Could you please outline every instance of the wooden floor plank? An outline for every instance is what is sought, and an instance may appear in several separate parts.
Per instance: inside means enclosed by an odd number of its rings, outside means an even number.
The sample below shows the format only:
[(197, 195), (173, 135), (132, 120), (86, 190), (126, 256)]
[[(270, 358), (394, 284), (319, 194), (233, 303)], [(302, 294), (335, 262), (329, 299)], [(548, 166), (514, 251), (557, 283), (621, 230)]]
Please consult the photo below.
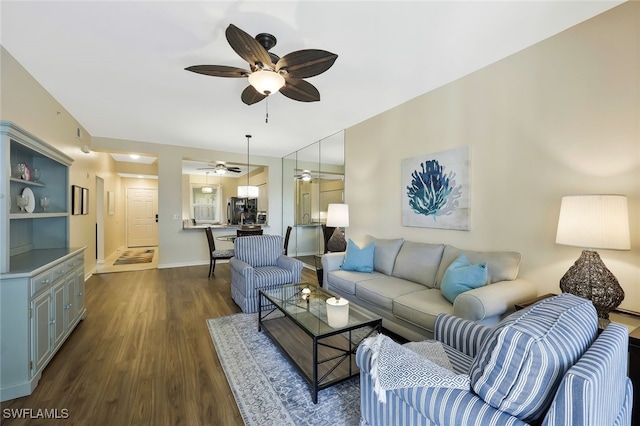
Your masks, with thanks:
[[(206, 319), (229, 315), (241, 311), (230, 297), (230, 270), (227, 263), (219, 263), (213, 276), (207, 279), (208, 265), (191, 267), (102, 274), (92, 276), (86, 283), (85, 296), (88, 317), (80, 323), (44, 371), (39, 384), (32, 395), (1, 403), (0, 409), (67, 409), (69, 419), (0, 419), (1, 425), (179, 425), (243, 425), (242, 420), (209, 334)], [(315, 270), (303, 269), (303, 280), (317, 283)]]

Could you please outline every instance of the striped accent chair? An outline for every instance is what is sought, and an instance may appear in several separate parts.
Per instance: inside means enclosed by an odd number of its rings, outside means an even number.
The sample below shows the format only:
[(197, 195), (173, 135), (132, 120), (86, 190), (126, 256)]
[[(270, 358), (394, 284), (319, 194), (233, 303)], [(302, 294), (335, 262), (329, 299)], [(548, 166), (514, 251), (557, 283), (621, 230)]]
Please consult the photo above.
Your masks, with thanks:
[(514, 313), (492, 328), (444, 314), (436, 318), (434, 339), (441, 342), (455, 374), (469, 374), (470, 390), (443, 387), (416, 387), (385, 390), (386, 403), (380, 403), (371, 371), (373, 353), (361, 345), (357, 353), (361, 387), (361, 425), (526, 425), (530, 424), (595, 426), (602, 425), (631, 425), (632, 384), (627, 376), (628, 330), (621, 325), (611, 324), (598, 336), (597, 314), (590, 301), (568, 294), (563, 294), (543, 301)]
[(278, 235), (256, 235), (236, 238), (234, 244), (235, 256), (229, 262), (231, 269), (231, 293), (233, 301), (246, 313), (253, 313), (258, 311), (259, 298), (258, 290), (272, 289), (282, 285), (299, 282), (303, 265), (299, 260), (283, 255), (283, 238)]

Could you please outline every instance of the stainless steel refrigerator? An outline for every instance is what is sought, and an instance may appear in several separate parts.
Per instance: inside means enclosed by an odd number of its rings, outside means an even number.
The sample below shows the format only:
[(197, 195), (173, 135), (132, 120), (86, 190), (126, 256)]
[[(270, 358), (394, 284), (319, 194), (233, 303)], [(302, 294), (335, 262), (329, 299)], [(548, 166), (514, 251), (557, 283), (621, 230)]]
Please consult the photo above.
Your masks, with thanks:
[[(230, 197), (227, 201), (227, 221), (229, 225), (256, 224), (257, 214), (257, 198), (248, 198)], [(244, 217), (244, 223), (242, 220)]]

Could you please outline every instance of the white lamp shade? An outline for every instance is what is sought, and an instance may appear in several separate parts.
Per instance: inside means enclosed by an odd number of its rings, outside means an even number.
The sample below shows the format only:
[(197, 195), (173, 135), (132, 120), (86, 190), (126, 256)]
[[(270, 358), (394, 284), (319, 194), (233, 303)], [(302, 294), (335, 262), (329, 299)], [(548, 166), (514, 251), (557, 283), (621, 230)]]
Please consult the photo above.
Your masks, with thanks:
[(329, 204), (328, 206), (326, 226), (331, 227), (349, 227), (349, 209), (347, 204), (334, 203), (336, 204)]
[(259, 196), (259, 188), (256, 186), (238, 186), (238, 197), (245, 198), (255, 198)]
[(284, 78), (277, 72), (265, 70), (259, 70), (261, 71), (256, 71), (250, 74), (248, 78), (249, 83), (260, 93), (266, 95), (278, 92), (281, 87), (284, 86), (285, 82)]
[(566, 196), (562, 198), (556, 238), (556, 243), (584, 248), (630, 250), (630, 238), (627, 201), (626, 196), (616, 195), (578, 195), (574, 196)]
[(213, 192), (213, 188), (209, 186), (202, 186), (201, 188), (201, 192), (204, 193), (211, 193)]

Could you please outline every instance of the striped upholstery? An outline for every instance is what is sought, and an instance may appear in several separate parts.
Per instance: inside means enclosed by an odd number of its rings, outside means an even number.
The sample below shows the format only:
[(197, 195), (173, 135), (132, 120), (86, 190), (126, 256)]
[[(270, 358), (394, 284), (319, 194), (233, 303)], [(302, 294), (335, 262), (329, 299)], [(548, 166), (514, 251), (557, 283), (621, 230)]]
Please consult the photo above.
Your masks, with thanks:
[(234, 243), (235, 253), (235, 257), (255, 267), (275, 265), (278, 257), (283, 254), (283, 240), (281, 236), (277, 235), (256, 235), (236, 238)]
[(534, 421), (542, 417), (550, 405), (559, 384), (566, 372), (580, 357), (595, 339), (598, 327), (597, 313), (591, 302), (567, 293), (546, 299), (526, 309), (514, 313), (498, 324), (487, 336), (470, 369), (471, 383), (472, 389), (484, 400), (495, 408), (513, 415), (527, 422)]
[(569, 424), (587, 426), (630, 424), (630, 409), (620, 412), (610, 408), (623, 406), (625, 399), (631, 396), (630, 389), (631, 383), (627, 375), (628, 330), (624, 326), (616, 324), (610, 324), (602, 333), (584, 356), (567, 372), (562, 381), (556, 397), (545, 418), (543, 424), (549, 426)]
[(233, 301), (246, 313), (253, 313), (258, 311), (259, 303), (258, 289), (265, 290), (275, 288), (287, 284), (299, 282), (303, 263), (296, 259), (283, 255), (283, 238), (278, 235), (257, 235), (240, 237), (235, 240), (235, 256), (229, 262), (231, 269), (231, 293)]
[(448, 425), (452, 426), (471, 425), (483, 426), (522, 425), (527, 424), (514, 417), (495, 409), (470, 392), (456, 389), (423, 387), (392, 390), (386, 391), (386, 403), (380, 403), (373, 389), (373, 381), (369, 372), (371, 357), (371, 352), (361, 346), (357, 350), (356, 361), (360, 368), (361, 404), (361, 425), (411, 426), (416, 425)]
[(491, 330), (491, 328), (481, 325), (469, 320), (463, 319), (451, 315), (441, 314), (435, 319), (434, 330), (434, 339), (438, 340), (447, 345), (471, 357), (475, 357), (482, 343)]
[[(546, 426), (581, 426), (612, 425), (629, 426), (631, 422), (632, 389), (630, 380), (626, 376), (628, 333), (623, 326), (611, 325), (590, 345), (586, 344), (576, 363), (564, 374), (548, 409), (539, 420)], [(373, 389), (373, 382), (369, 373), (371, 366), (371, 352), (360, 345), (356, 358), (360, 371), (361, 395), (361, 425), (469, 425), (473, 426), (496, 425), (527, 425), (526, 421), (491, 405), (473, 391), (433, 387), (422, 387), (392, 390), (386, 393), (386, 403), (380, 403)], [(565, 358), (577, 340), (588, 338), (593, 329), (588, 308), (584, 308), (584, 301), (565, 296), (516, 313), (504, 320), (529, 337), (537, 335), (539, 339), (531, 347), (531, 353), (555, 363)], [(491, 346), (499, 352), (500, 348), (489, 341), (499, 332), (446, 314), (436, 319), (435, 338), (442, 341), (455, 371), (469, 362), (471, 352), (486, 357), (484, 350)], [(556, 347), (556, 357), (550, 357), (550, 352), (540, 353), (540, 340), (558, 338), (560, 333), (565, 344)], [(529, 372), (535, 384), (545, 380), (546, 369), (542, 367), (538, 370)], [(561, 325), (571, 327), (566, 335), (558, 332)], [(503, 370), (509, 371), (509, 365), (503, 365)], [(565, 305), (564, 311), (560, 308), (558, 304)]]

